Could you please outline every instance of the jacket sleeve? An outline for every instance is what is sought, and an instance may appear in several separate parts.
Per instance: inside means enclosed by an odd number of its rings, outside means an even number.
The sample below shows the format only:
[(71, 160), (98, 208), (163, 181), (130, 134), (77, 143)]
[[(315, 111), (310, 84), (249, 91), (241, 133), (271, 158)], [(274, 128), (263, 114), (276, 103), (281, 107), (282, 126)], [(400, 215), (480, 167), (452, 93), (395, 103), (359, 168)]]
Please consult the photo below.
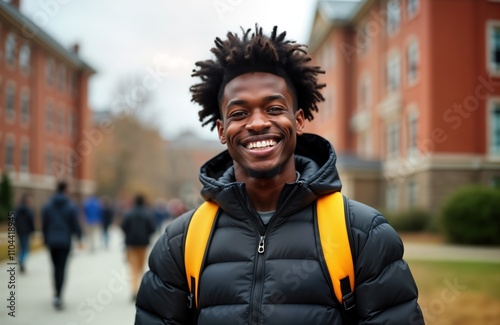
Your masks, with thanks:
[(404, 248), (401, 239), (395, 231), (377, 211), (371, 208), (363, 212), (371, 221), (370, 226), (364, 229), (360, 228), (353, 228), (353, 236), (357, 237), (355, 250), (357, 255), (355, 266), (355, 295), (359, 324), (368, 325), (382, 324), (389, 325), (423, 325), (424, 321), (420, 308), (417, 302), (418, 292), (416, 285), (408, 265), (403, 259)]
[(82, 232), (78, 216), (78, 210), (76, 206), (72, 206), (71, 209), (71, 221), (70, 219), (71, 225), (70, 224), (72, 232), (72, 233), (77, 236), (78, 240), (81, 241), (82, 236)]
[(181, 325), (193, 324), (191, 313), (187, 305), (188, 287), (185, 273), (183, 253), (184, 231), (186, 224), (186, 218), (178, 218), (167, 227), (166, 231), (158, 240), (154, 246), (149, 258), (149, 266), (150, 270), (144, 275), (137, 295), (135, 325), (151, 325), (170, 324)]

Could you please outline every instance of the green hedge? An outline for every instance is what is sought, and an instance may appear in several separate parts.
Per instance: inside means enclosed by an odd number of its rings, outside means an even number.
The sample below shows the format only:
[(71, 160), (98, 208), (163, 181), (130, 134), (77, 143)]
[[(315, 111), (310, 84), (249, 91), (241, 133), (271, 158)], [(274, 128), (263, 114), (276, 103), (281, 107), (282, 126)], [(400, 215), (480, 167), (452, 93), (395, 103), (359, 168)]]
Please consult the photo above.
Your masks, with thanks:
[(384, 216), (395, 230), (399, 232), (419, 232), (428, 230), (432, 219), (432, 215), (428, 212), (418, 209), (414, 209), (410, 210), (394, 213), (396, 212), (388, 212), (384, 213)]
[(500, 190), (491, 188), (476, 186), (469, 186), (456, 191), (448, 198), (443, 206), (441, 214), (441, 224), (445, 235), (450, 242), (462, 244), (487, 245), (500, 245)]

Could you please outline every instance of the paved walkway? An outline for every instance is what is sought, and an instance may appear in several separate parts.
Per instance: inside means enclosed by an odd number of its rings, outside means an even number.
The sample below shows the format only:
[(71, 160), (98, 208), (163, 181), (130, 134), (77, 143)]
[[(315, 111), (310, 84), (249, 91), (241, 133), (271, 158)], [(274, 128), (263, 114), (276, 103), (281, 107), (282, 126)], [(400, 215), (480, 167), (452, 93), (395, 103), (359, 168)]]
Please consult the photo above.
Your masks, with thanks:
[[(115, 227), (111, 232), (112, 241), (109, 249), (94, 252), (74, 250), (71, 258), (68, 263), (67, 276), (64, 291), (65, 310), (57, 312), (52, 306), (52, 283), (50, 257), (46, 249), (42, 249), (29, 255), (27, 266), (27, 274), (16, 273), (15, 278), (16, 318), (8, 316), (9, 280), (9, 265), (5, 262), (0, 263), (0, 324), (45, 325), (81, 325), (86, 324), (101, 325), (116, 324), (125, 325), (134, 323), (135, 307), (132, 303), (121, 233)], [(405, 258), (412, 260), (416, 259), (429, 260), (463, 260), (493, 262), (500, 263), (500, 248), (476, 248), (436, 244), (425, 244), (406, 242), (405, 247)]]
[(123, 249), (123, 241), (120, 231), (115, 228), (111, 233), (111, 242), (108, 250), (98, 250), (93, 253), (86, 250), (80, 250), (74, 249), (67, 266), (67, 276), (63, 290), (63, 300), (65, 304), (65, 309), (57, 312), (52, 305), (52, 284), (50, 256), (45, 248), (31, 254), (28, 258), (25, 274), (20, 274), (16, 265), (15, 284), (15, 292), (16, 306), (15, 319), (7, 314), (11, 311), (7, 308), (9, 295), (8, 283), (10, 275), (8, 271), (11, 266), (4, 262), (0, 263), (0, 324), (49, 325), (118, 324), (122, 325), (133, 324), (135, 315), (135, 307), (131, 300), (131, 294), (128, 279), (128, 270)]
[(491, 262), (500, 263), (500, 247), (476, 247), (441, 244), (435, 244), (413, 243), (410, 242), (405, 244), (405, 251), (404, 258), (412, 260), (430, 260), (453, 261), (464, 261), (487, 262)]

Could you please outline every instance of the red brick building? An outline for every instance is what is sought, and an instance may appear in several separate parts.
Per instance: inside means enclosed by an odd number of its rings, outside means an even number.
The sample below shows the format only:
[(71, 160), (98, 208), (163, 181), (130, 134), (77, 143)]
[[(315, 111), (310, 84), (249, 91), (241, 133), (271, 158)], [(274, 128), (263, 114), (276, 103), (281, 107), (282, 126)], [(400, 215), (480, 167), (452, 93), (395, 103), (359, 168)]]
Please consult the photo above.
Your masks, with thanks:
[(418, 207), (437, 212), (446, 197), (458, 187), (469, 184), (500, 186), (500, 0), (363, 0), (358, 2), (348, 1), (318, 1), (309, 44), (314, 60), (327, 71), (321, 80), (327, 83), (324, 93), (326, 101), (320, 108), (319, 116), (308, 127), (308, 131), (320, 133), (332, 141), (340, 156), (339, 163), (345, 194), (374, 206), (390, 210), (400, 210)]
[(16, 199), (24, 192), (32, 193), (37, 208), (53, 193), (57, 180), (64, 179), (70, 183), (70, 190), (77, 199), (92, 190), (93, 185), (87, 158), (93, 148), (92, 143), (85, 136), (90, 122), (91, 112), (87, 104), (88, 90), (88, 79), (95, 71), (79, 58), (77, 44), (70, 52), (19, 12), (19, 0), (8, 3), (0, 0), (0, 172), (7, 172), (12, 180)]

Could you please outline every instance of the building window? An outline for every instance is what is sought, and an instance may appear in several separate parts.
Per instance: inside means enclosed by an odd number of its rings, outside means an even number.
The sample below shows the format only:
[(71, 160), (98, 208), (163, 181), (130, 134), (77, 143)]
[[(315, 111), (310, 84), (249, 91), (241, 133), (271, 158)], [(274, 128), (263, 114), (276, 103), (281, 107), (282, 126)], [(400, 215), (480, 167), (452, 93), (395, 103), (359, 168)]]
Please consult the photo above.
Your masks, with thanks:
[(387, 160), (397, 159), (399, 156), (399, 125), (396, 123), (391, 123), (388, 127), (386, 133), (387, 131), (386, 147), (387, 151), (386, 152), (386, 156)]
[(417, 143), (418, 129), (418, 117), (416, 113), (413, 113), (409, 115), (408, 122), (408, 154), (409, 158), (415, 157), (418, 153)]
[(400, 86), (400, 60), (399, 55), (393, 55), (389, 57), (387, 64), (387, 89), (389, 93), (398, 90)]
[(417, 199), (418, 191), (417, 184), (415, 181), (411, 180), (407, 183), (407, 207), (411, 209), (411, 208), (415, 208), (417, 204)]
[(399, 208), (399, 192), (397, 186), (397, 184), (387, 184), (386, 191), (386, 209), (389, 211), (397, 211)]
[(28, 73), (30, 69), (30, 62), (31, 52), (30, 48), (28, 44), (23, 44), (23, 46), (21, 46), (21, 50), (19, 50), (19, 66), (24, 73)]
[(414, 41), (414, 42), (410, 43), (408, 47), (407, 48), (407, 70), (408, 82), (410, 85), (415, 83), (417, 81), (418, 75), (419, 57), (419, 53), (418, 42)]
[(29, 146), (28, 142), (23, 142), (21, 146), (21, 157), (20, 170), (23, 172), (29, 172)]
[(64, 91), (65, 87), (66, 77), (66, 70), (63, 64), (59, 65), (58, 74), (58, 88), (61, 92)]
[(389, 35), (391, 35), (395, 33), (399, 28), (400, 22), (400, 0), (388, 0), (387, 5), (387, 31)]
[(6, 119), (9, 121), (13, 121), (15, 117), (15, 90), (13, 86), (14, 85), (9, 84), (6, 88)]
[(5, 168), (8, 170), (13, 170), (14, 168), (14, 162), (15, 146), (14, 139), (11, 137), (7, 137), (5, 141)]
[(45, 171), (47, 175), (52, 175), (52, 170), (53, 154), (51, 149), (49, 147), (46, 151), (45, 162)]
[(15, 65), (16, 57), (16, 36), (11, 33), (7, 35), (5, 43), (5, 55), (7, 64), (12, 66)]
[(419, 8), (419, 0), (408, 0), (407, 7), (407, 13), (409, 18), (410, 18), (414, 17), (417, 13)]
[(64, 111), (62, 107), (61, 107), (57, 113), (57, 125), (58, 131), (60, 134), (64, 134)]
[(491, 73), (500, 73), (500, 21), (496, 21), (488, 23), (488, 43), (489, 47), (488, 51), (489, 57), (488, 61), (489, 65), (489, 69)]
[(490, 142), (490, 154), (496, 156), (500, 156), (500, 101), (495, 103), (491, 109), (490, 114), (490, 136), (489, 134)]
[(53, 127), (53, 113), (52, 106), (50, 102), (46, 103), (45, 126), (46, 131), (51, 131)]
[(46, 76), (46, 81), (49, 86), (53, 85), (54, 84), (55, 74), (55, 62), (53, 58), (48, 58), (46, 62), (45, 70)]
[(21, 123), (28, 124), (30, 120), (30, 98), (29, 93), (25, 92), (21, 95), (21, 105), (20, 109), (21, 109), (20, 115)]

